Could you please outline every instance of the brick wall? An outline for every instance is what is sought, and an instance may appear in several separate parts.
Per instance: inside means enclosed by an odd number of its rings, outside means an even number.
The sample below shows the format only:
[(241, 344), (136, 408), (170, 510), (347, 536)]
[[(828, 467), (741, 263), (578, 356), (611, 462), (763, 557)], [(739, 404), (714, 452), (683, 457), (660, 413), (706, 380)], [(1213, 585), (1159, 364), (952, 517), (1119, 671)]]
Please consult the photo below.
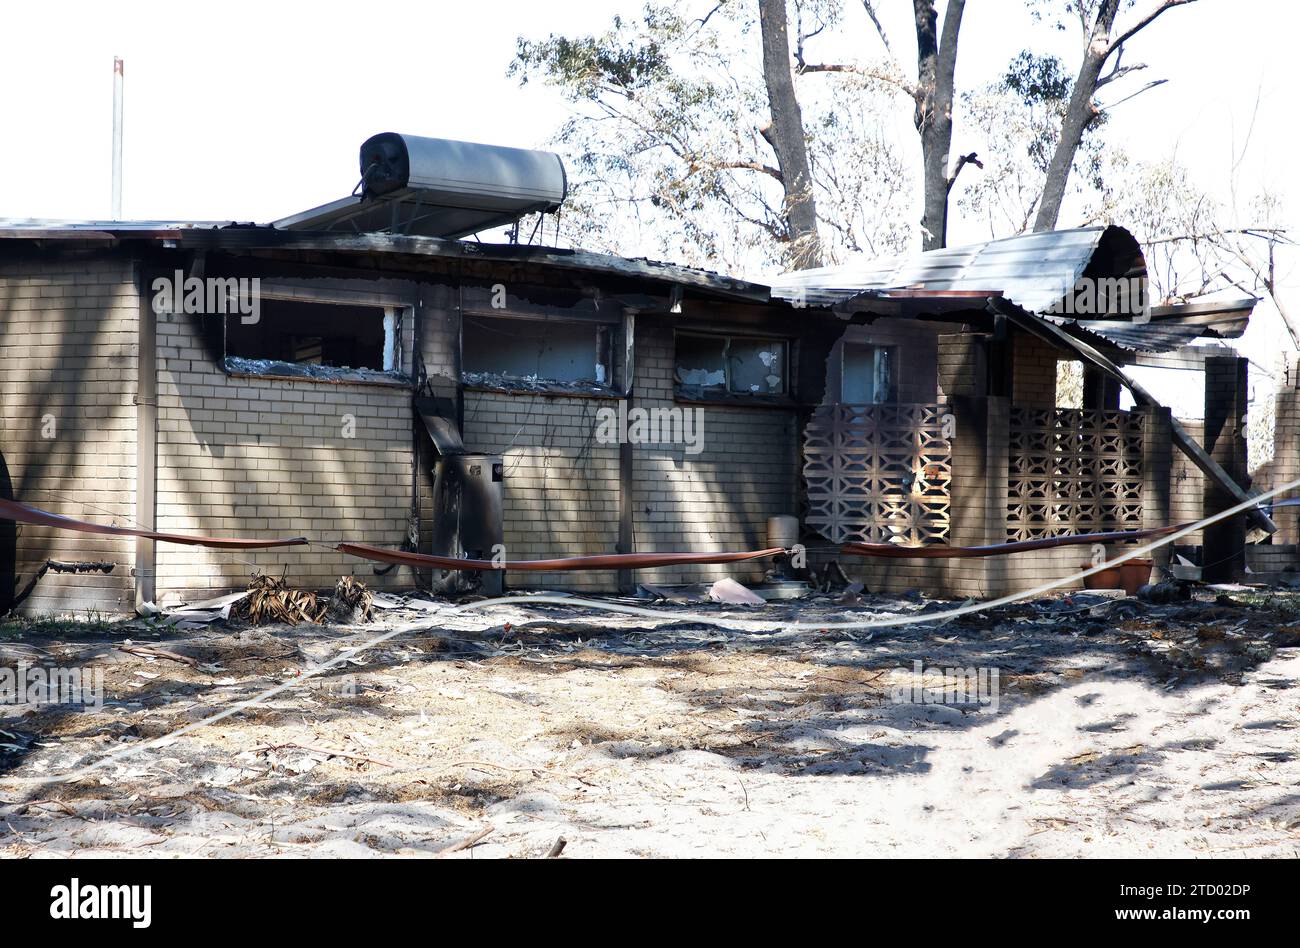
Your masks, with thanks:
[(460, 325), (459, 295), (456, 287), (441, 285), (422, 285), (419, 292), (420, 303), (418, 317), (420, 321), (419, 332), (421, 349), (425, 370), (429, 376), (453, 379), (457, 377)]
[[(702, 451), (692, 455), (684, 443), (633, 445), (633, 547), (636, 552), (747, 549), (764, 546), (767, 517), (796, 511), (796, 429), (794, 409), (677, 405), (673, 392), (674, 346), (671, 326), (643, 318), (637, 324), (634, 407), (698, 409), (702, 416)], [(470, 391), (465, 400), (465, 441), (468, 449), (505, 456), (505, 537), (510, 558), (541, 558), (615, 552), (618, 543), (620, 507), (619, 446), (596, 441), (597, 412), (602, 408), (617, 410), (620, 400)], [(766, 562), (733, 566), (701, 566), (638, 571), (633, 578), (650, 583), (704, 582), (729, 575), (748, 582), (760, 580)], [(618, 580), (614, 571), (582, 573), (515, 573), (506, 577), (512, 586), (614, 591)]]
[[(0, 495), (62, 514), (106, 524), (130, 525), (134, 517), (136, 340), (138, 300), (128, 259), (99, 257), (35, 262), (12, 260), (0, 261)], [(0, 521), (0, 583), (25, 585), (47, 559), (66, 561), (105, 561), (115, 564), (111, 574), (45, 574), (21, 609), (29, 613), (61, 613), (84, 610), (111, 612), (131, 610), (134, 602), (134, 540), (89, 535)]]
[[(158, 455), (157, 520), (159, 530), (251, 537), (308, 536), (330, 546), (345, 537), (397, 548), (406, 537), (413, 478), (411, 395), (408, 387), (329, 383), (229, 376), (210, 359), (189, 316), (163, 316), (158, 321)], [(159, 544), (157, 548), (157, 591), (162, 603), (183, 594), (243, 587), (254, 572), (285, 573), (292, 584), (308, 588), (331, 587), (340, 575), (351, 574), (378, 588), (410, 585), (409, 572), (396, 568), (383, 577), (374, 575), (371, 563), (319, 546), (236, 552)], [(345, 437), (345, 414), (355, 418), (354, 437)]]
[[(406, 536), (415, 478), (409, 388), (230, 377), (211, 360), (188, 316), (159, 318), (158, 530), (255, 537), (303, 534), (330, 544), (347, 537), (398, 547)], [(134, 516), (134, 409), (137, 303), (128, 262), (101, 259), (67, 263), (6, 263), (0, 271), (0, 393), (0, 448), (18, 499), (87, 519), (128, 523)], [(797, 512), (802, 433), (794, 408), (678, 404), (674, 396), (673, 323), (643, 316), (637, 324), (634, 407), (700, 410), (704, 449), (695, 455), (683, 444), (637, 444), (632, 449), (633, 548), (638, 551), (749, 549), (764, 546), (767, 517)], [(619, 446), (595, 441), (596, 411), (619, 400), (469, 391), (464, 405), (467, 448), (505, 456), (506, 544), (513, 559), (613, 552), (619, 540)], [(409, 570), (376, 577), (370, 564), (317, 547), (240, 553), (159, 544), (157, 548), (159, 600), (241, 587), (255, 570), (285, 571), (294, 584), (321, 588), (350, 572), (379, 587), (410, 585)], [(1005, 524), (1005, 399), (966, 399), (954, 444), (954, 545), (1000, 542)], [(105, 559), (117, 564), (112, 576), (46, 576), (28, 607), (34, 611), (71, 608), (130, 609), (134, 543), (20, 527), (14, 544), (22, 577), (46, 559)], [(1088, 557), (1068, 550), (992, 560), (844, 562), (874, 589), (946, 589), (954, 594), (991, 595), (1063, 574)], [(938, 383), (953, 397), (978, 387), (982, 356), (972, 339), (912, 332), (881, 322), (861, 338), (901, 346), (900, 378), (911, 401), (931, 397)], [(422, 287), (421, 355), (429, 374), (451, 378), (458, 364), (459, 308), (455, 288)], [(1018, 337), (1016, 353), (1016, 401), (1052, 404), (1055, 353), (1035, 352), (1037, 340)], [(634, 578), (651, 583), (702, 582), (725, 576), (757, 582), (768, 563), (641, 570)], [(1190, 520), (1200, 514), (1200, 474), (1177, 453), (1172, 460), (1171, 517)], [(612, 591), (618, 578), (614, 572), (511, 575), (512, 585)], [(42, 439), (39, 418), (54, 415), (57, 437)], [(355, 438), (344, 437), (343, 415), (355, 417)], [(404, 326), (408, 371), (414, 338)]]
[[(595, 440), (597, 409), (617, 405), (617, 400), (580, 397), (549, 397), (532, 394), (508, 394), (470, 390), (465, 393), (464, 440), (468, 451), (503, 455), (504, 467), (504, 538), (508, 559), (538, 559), (614, 552), (618, 537), (619, 491), (618, 444), (601, 444)], [(614, 589), (614, 573), (602, 572), (508, 573), (506, 578), (511, 587), (539, 587), (573, 589)]]
[[(1235, 356), (1209, 356), (1205, 362), (1205, 451), (1222, 467), (1229, 477), (1239, 484), (1247, 484), (1247, 445), (1243, 420), (1248, 404), (1248, 360)], [(1208, 581), (1223, 582), (1235, 581), (1245, 573), (1246, 516), (1239, 515), (1208, 526), (1203, 531), (1203, 578)], [(1210, 516), (1236, 504), (1236, 498), (1213, 481), (1206, 481), (1205, 486), (1203, 516)]]
[[(1300, 477), (1300, 358), (1293, 355), (1284, 359), (1274, 405), (1274, 446), (1272, 462), (1266, 466), (1266, 475), (1255, 485), (1262, 490), (1275, 489)], [(1272, 518), (1278, 527), (1273, 543), (1288, 545), (1300, 544), (1300, 507), (1276, 507)], [(1278, 499), (1298, 496), (1293, 492)]]
[[(1175, 448), (1172, 452), (1170, 470), (1170, 516), (1172, 524), (1198, 520), (1203, 517), (1204, 475), (1183, 452)], [(1179, 423), (1198, 444), (1204, 445), (1204, 423), (1198, 419), (1179, 419)], [(1177, 541), (1178, 546), (1199, 546), (1202, 541), (1201, 531), (1197, 531)]]
[[(766, 518), (798, 513), (797, 496), (799, 437), (795, 410), (785, 408), (680, 405), (700, 411), (702, 420), (702, 451), (688, 455), (685, 445), (636, 445), (634, 451), (634, 541), (637, 552), (742, 550), (766, 547)], [(635, 406), (650, 410), (674, 407), (674, 339), (671, 325), (642, 318), (637, 327)], [(639, 571), (636, 578), (653, 583), (705, 582), (729, 576), (743, 582), (760, 580), (770, 561)]]
[(1041, 408), (1053, 408), (1056, 404), (1057, 363), (1060, 353), (1047, 342), (1025, 332), (1016, 332), (1013, 344), (1013, 404), (1020, 407)]
[(937, 380), (940, 396), (947, 399), (956, 396), (977, 396), (986, 394), (987, 365), (988, 355), (983, 340), (979, 337), (968, 333), (954, 332), (939, 335), (937, 339)]
[[(1149, 407), (1140, 410), (1146, 414), (1143, 431), (1143, 466), (1142, 525), (1144, 529), (1160, 528), (1173, 524), (1172, 510), (1175, 494), (1171, 480), (1171, 473), (1176, 455), (1182, 454), (1173, 447), (1171, 411), (1166, 407)], [(1154, 567), (1152, 581), (1158, 582), (1168, 578), (1167, 568), (1172, 561), (1172, 546), (1168, 544), (1157, 549), (1151, 557)]]

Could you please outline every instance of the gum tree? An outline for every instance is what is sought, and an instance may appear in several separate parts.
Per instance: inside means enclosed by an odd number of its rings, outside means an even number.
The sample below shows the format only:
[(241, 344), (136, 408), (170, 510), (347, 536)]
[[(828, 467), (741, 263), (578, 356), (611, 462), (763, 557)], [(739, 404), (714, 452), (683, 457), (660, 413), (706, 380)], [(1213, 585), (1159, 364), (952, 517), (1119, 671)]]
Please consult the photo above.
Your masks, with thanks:
[(862, 0), (862, 6), (885, 51), (885, 63), (808, 63), (800, 43), (796, 56), (800, 73), (853, 73), (888, 85), (910, 98), (914, 107), (913, 122), (919, 137), (921, 151), (922, 211), (921, 225), (923, 250), (945, 247), (949, 198), (958, 175), (967, 164), (981, 165), (975, 153), (963, 155), (950, 167), (956, 63), (965, 0), (948, 0), (941, 25), (934, 0), (913, 0), (912, 16), (917, 46), (917, 66), (914, 76), (909, 76), (894, 56), (893, 45), (879, 17), (875, 0)]
[[(1103, 109), (1095, 100), (1097, 93), (1111, 83), (1133, 72), (1145, 69), (1146, 64), (1123, 65), (1122, 60), (1126, 44), (1168, 10), (1189, 4), (1195, 0), (1163, 0), (1127, 27), (1117, 30), (1116, 23), (1121, 7), (1132, 8), (1135, 0), (1065, 0), (1062, 11), (1065, 16), (1076, 20), (1086, 40), (1080, 64), (1063, 116), (1055, 147), (1047, 168), (1044, 187), (1033, 228), (1035, 232), (1053, 230), (1057, 225), (1071, 170), (1087, 129), (1101, 117)], [(1124, 101), (1160, 83), (1155, 81), (1125, 97)], [(1109, 61), (1111, 67), (1103, 76), (1103, 70)]]
[(570, 237), (592, 248), (625, 251), (654, 241), (663, 253), (692, 264), (745, 270), (777, 264), (788, 268), (814, 266), (852, 252), (882, 254), (902, 249), (907, 232), (900, 195), (907, 189), (907, 175), (879, 121), (877, 90), (855, 75), (809, 90), (801, 85), (790, 46), (833, 24), (835, 1), (801, 0), (788, 8), (786, 0), (723, 0), (693, 19), (674, 8), (649, 4), (636, 19), (615, 18), (602, 34), (521, 39), (509, 71), (523, 82), (540, 81), (557, 89), (574, 110), (555, 136), (571, 168), (572, 196), (565, 210)]

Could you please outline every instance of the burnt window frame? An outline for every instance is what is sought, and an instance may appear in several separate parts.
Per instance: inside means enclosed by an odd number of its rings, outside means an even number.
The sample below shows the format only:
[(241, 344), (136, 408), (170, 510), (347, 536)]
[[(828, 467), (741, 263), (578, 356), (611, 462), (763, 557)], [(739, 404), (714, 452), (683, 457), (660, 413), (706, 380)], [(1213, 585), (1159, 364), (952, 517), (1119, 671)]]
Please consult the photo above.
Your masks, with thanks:
[[(240, 318), (237, 313), (222, 320), (220, 366), (228, 377), (324, 383), (356, 383), (408, 388), (412, 380), (410, 365), (413, 355), (403, 343), (406, 330), (415, 326), (416, 305), (410, 298), (389, 293), (374, 293), (335, 291), (310, 286), (282, 285), (262, 280), (259, 301), (277, 300), (311, 305), (364, 307), (382, 311), (384, 321), (391, 309), (396, 316), (392, 334), (394, 369), (381, 369), (323, 366), (311, 363), (233, 356), (229, 354), (228, 329), (230, 319)], [(260, 362), (266, 367), (253, 367)]]
[[(841, 348), (840, 355), (838, 404), (870, 404), (877, 405), (900, 404), (900, 387), (899, 369), (902, 347), (896, 343), (880, 343), (867, 340), (859, 341), (846, 340)], [(861, 402), (851, 401), (845, 398), (845, 381), (848, 376), (846, 369), (846, 356), (851, 348), (860, 349), (870, 349), (877, 355), (881, 352), (887, 353), (890, 369), (888, 390), (884, 399), (876, 398), (870, 402)], [(876, 369), (873, 363), (873, 374)]]
[[(509, 395), (532, 395), (545, 394), (581, 397), (616, 398), (624, 395), (617, 381), (626, 371), (619, 364), (620, 350), (623, 346), (623, 326), (609, 319), (592, 317), (584, 318), (538, 312), (522, 312), (507, 308), (486, 310), (475, 307), (462, 309), (459, 332), (461, 384), (468, 390), (488, 391)], [(593, 379), (565, 380), (516, 376), (501, 372), (470, 371), (466, 369), (466, 343), (465, 324), (467, 320), (483, 320), (505, 323), (535, 323), (583, 327), (592, 331), (592, 365), (603, 364), (606, 378), (603, 382)], [(596, 362), (603, 355), (602, 362)]]
[[(673, 345), (672, 374), (675, 401), (691, 403), (716, 403), (779, 407), (787, 407), (794, 404), (795, 376), (793, 366), (796, 355), (796, 339), (777, 333), (756, 332), (747, 330), (735, 331), (723, 329), (674, 329)], [(777, 343), (782, 347), (781, 392), (733, 391), (729, 351), (733, 340), (744, 340), (770, 344)], [(726, 378), (725, 388), (707, 387), (683, 383), (678, 377), (679, 361), (679, 340), (684, 337), (714, 339), (722, 339), (724, 344), (723, 355)]]

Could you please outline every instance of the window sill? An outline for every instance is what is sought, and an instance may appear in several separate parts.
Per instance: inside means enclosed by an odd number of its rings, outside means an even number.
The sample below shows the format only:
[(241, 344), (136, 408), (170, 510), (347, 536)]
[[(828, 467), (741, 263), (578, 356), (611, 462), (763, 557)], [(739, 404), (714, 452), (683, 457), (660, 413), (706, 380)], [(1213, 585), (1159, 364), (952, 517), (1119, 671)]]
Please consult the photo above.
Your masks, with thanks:
[(356, 384), (409, 389), (411, 383), (409, 377), (402, 373), (362, 369), (343, 368), (266, 360), (257, 360), (226, 356), (223, 365), (224, 372), (231, 377), (331, 384)]
[(792, 409), (799, 407), (799, 403), (793, 398), (787, 395), (769, 395), (722, 392), (679, 387), (674, 390), (674, 401), (678, 403), (722, 407)]
[(529, 395), (548, 397), (571, 397), (605, 399), (619, 399), (624, 396), (613, 388), (594, 382), (559, 382), (536, 379), (526, 379), (480, 373), (463, 373), (463, 383), (465, 390), (518, 396)]

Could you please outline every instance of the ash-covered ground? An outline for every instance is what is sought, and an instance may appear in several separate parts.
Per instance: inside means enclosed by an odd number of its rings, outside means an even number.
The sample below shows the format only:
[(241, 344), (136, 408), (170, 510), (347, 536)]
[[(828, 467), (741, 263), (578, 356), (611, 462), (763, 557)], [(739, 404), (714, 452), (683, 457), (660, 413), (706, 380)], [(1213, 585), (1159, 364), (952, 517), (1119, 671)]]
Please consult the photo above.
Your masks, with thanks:
[[(940, 622), (923, 617), (954, 605), (917, 597), (823, 596), (747, 609), (710, 604), (660, 605), (661, 619), (616, 615), (579, 606), (502, 605), (452, 615), (447, 604), (387, 609), (359, 625), (244, 626), (227, 620), (184, 630), (157, 620), (120, 623), (16, 622), (0, 625), (0, 665), (103, 668), (104, 707), (13, 705), (0, 707), (0, 778), (56, 777), (175, 732), (284, 682), (298, 683), (265, 702), (69, 781), (0, 783), (0, 855), (11, 857), (112, 856), (348, 856), (537, 857), (563, 846), (563, 856), (1295, 856), (1300, 849), (1300, 594), (1284, 591), (1198, 591), (1189, 601), (1160, 604), (1094, 594), (1051, 597)], [(944, 669), (983, 669), (984, 700), (936, 703)], [(833, 630), (818, 624), (916, 614), (919, 624), (876, 630)], [(400, 634), (318, 675), (298, 680), (342, 653), (396, 628)], [(692, 617), (701, 614), (761, 621), (756, 631), (719, 630)]]

